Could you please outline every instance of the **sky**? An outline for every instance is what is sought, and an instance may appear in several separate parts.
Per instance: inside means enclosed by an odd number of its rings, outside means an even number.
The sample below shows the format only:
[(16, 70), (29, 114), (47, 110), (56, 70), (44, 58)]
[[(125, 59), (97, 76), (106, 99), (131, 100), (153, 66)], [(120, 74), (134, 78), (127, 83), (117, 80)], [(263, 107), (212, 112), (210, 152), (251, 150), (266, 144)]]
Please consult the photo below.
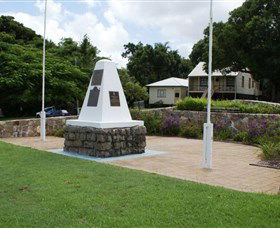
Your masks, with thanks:
[[(187, 58), (191, 51), (194, 44), (203, 37), (203, 31), (207, 26), (209, 22), (209, 0), (106, 0), (47, 0), (47, 23), (46, 38), (58, 43), (62, 38), (71, 37), (79, 43), (86, 33), (92, 42), (100, 51), (100, 55), (109, 57), (116, 62), (119, 67), (123, 67), (127, 64), (127, 59), (122, 58), (121, 54), (124, 50), (123, 45), (129, 42), (137, 43), (140, 41), (145, 44), (152, 44), (160, 42), (169, 42), (170, 47), (177, 50), (181, 56)], [(43, 22), (44, 0), (0, 0), (0, 15), (10, 15), (26, 26), (34, 30), (39, 34), (43, 35)], [(214, 0), (214, 21), (226, 21), (229, 16), (229, 12), (243, 4), (244, 0)]]

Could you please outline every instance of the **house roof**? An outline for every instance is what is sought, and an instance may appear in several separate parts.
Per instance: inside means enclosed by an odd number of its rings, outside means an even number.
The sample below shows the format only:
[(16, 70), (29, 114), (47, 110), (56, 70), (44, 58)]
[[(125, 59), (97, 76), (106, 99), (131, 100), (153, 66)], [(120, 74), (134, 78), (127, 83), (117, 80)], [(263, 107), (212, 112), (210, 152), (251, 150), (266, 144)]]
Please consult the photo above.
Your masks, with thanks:
[(171, 87), (188, 87), (188, 79), (176, 78), (177, 77), (173, 77), (169, 78), (153, 83), (146, 85), (148, 87), (162, 87), (166, 86)]
[[(190, 77), (197, 76), (195, 77), (199, 76), (200, 77), (204, 76), (208, 76), (208, 75), (204, 69), (204, 66), (205, 62), (201, 62), (197, 64), (197, 65), (191, 72), (188, 76)], [(212, 74), (212, 76), (223, 76), (225, 75), (221, 73), (221, 71), (214, 71)], [(238, 74), (238, 72), (230, 72), (226, 74), (228, 76), (237, 76)]]

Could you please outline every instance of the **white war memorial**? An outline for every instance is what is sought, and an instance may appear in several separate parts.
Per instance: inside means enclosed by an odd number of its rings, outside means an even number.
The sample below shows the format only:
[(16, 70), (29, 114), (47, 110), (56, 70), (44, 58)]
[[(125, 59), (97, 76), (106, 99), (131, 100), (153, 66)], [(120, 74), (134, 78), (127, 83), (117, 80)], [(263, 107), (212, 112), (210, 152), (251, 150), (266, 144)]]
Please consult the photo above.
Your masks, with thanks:
[(143, 121), (132, 120), (117, 70), (116, 65), (114, 62), (107, 60), (101, 60), (96, 63), (88, 88), (78, 120), (67, 120), (65, 131), (64, 151), (74, 152), (88, 155), (96, 157), (108, 157), (132, 154), (144, 153), (146, 144), (146, 129)]

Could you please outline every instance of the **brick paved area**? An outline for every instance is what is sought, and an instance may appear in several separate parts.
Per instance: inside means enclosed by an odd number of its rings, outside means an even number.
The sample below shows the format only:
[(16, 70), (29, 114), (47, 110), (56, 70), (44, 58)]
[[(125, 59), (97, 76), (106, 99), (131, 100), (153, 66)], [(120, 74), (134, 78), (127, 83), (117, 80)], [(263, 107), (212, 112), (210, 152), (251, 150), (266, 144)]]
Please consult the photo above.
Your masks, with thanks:
[[(153, 150), (167, 151), (169, 153), (158, 155), (122, 160), (110, 162), (111, 164), (129, 168), (136, 169), (159, 174), (197, 182), (205, 183), (211, 185), (215, 185), (242, 191), (255, 192), (262, 192), (275, 194), (278, 193), (280, 185), (280, 171), (275, 169), (251, 166), (249, 164), (258, 161), (260, 152), (258, 148), (241, 144), (218, 142), (214, 142), (213, 147), (213, 170), (205, 170), (200, 167), (202, 148), (202, 141), (198, 140), (170, 137), (156, 137), (152, 136), (147, 138), (147, 148)], [(43, 142), (38, 138), (9, 138), (0, 140), (23, 146), (30, 146), (38, 149), (47, 150), (51, 149), (62, 148), (63, 144), (63, 138), (47, 137), (47, 141)]]

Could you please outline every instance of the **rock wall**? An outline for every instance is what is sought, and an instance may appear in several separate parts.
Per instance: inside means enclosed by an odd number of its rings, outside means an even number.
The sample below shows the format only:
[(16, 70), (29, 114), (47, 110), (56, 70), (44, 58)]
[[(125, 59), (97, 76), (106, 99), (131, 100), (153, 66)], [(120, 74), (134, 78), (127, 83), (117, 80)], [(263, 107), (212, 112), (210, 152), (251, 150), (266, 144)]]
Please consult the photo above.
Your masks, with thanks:
[(107, 157), (120, 156), (130, 154), (137, 154), (145, 152), (146, 140), (146, 128), (143, 126), (138, 126), (126, 128), (116, 128), (102, 129), (91, 127), (70, 126), (65, 126), (64, 132), (64, 136), (65, 140), (64, 145), (64, 150), (88, 155), (96, 157)]
[[(233, 113), (215, 112), (211, 114), (211, 119), (212, 123), (216, 126), (222, 126), (231, 128), (235, 130), (242, 131), (248, 129), (249, 125), (254, 124), (261, 124), (268, 121), (280, 120), (280, 115), (276, 114), (259, 114), (237, 113)], [(40, 136), (40, 119), (36, 118), (34, 119), (28, 119), (5, 121), (0, 121), (0, 138), (11, 137)], [(145, 112), (151, 112), (156, 113), (160, 115), (166, 116), (170, 115), (174, 116), (178, 116), (183, 122), (192, 122), (202, 124), (206, 121), (206, 112), (196, 111), (186, 111), (174, 110), (174, 108), (162, 108), (156, 109), (145, 110)], [(68, 117), (55, 117), (47, 118), (46, 125), (46, 130), (48, 136), (56, 131), (63, 128), (67, 119), (77, 119), (77, 116), (72, 116)]]
[[(211, 115), (211, 121), (214, 125), (214, 127), (223, 128), (229, 128), (235, 131), (243, 131), (247, 130), (253, 125), (262, 126), (266, 127), (266, 123), (273, 121), (280, 120), (280, 114), (260, 114), (238, 113), (214, 112)], [(174, 116), (179, 118), (183, 124), (189, 122), (196, 123), (202, 125), (206, 122), (207, 113), (200, 111), (176, 110), (173, 108), (163, 108), (157, 109), (148, 110), (148, 112), (153, 112), (159, 115), (164, 116)]]
[[(32, 119), (22, 119), (18, 120), (0, 121), (0, 138), (15, 137), (28, 137), (39, 136), (40, 134), (40, 118), (36, 118)], [(47, 135), (53, 134), (56, 131), (63, 128), (65, 125), (67, 119), (77, 119), (77, 116), (68, 116), (66, 117), (51, 117), (47, 118), (46, 123), (46, 131)]]

